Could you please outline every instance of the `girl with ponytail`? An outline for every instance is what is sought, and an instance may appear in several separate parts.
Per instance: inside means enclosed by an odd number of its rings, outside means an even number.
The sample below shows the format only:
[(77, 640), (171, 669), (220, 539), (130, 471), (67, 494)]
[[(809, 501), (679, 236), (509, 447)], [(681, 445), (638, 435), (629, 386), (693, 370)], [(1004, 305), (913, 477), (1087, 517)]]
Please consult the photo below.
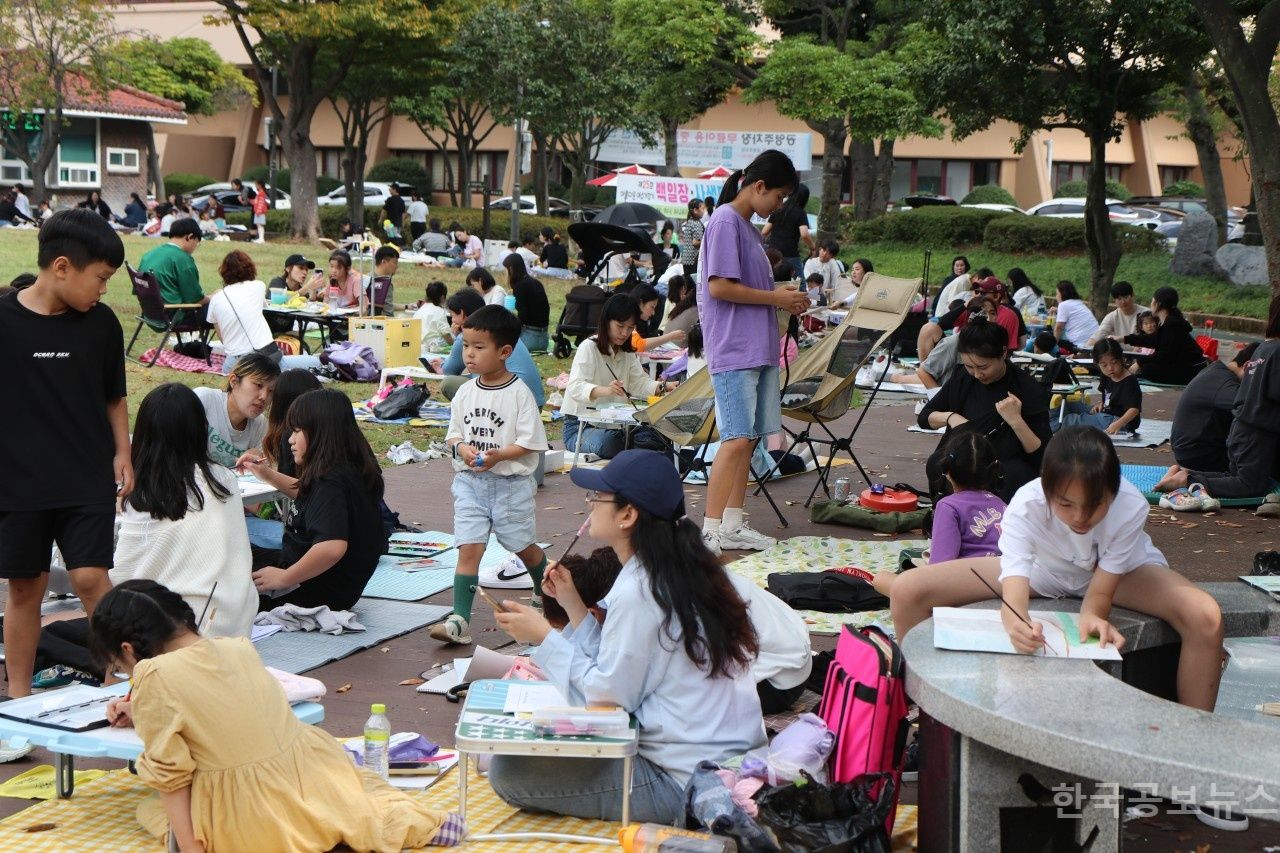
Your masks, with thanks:
[[(626, 450), (602, 469), (574, 468), (572, 482), (588, 490), (590, 535), (612, 547), (623, 566), (609, 593), (597, 603), (609, 613), (602, 626), (583, 603), (570, 572), (558, 563), (549, 567), (541, 590), (559, 603), (570, 620), (563, 632), (555, 632), (540, 611), (510, 601), (496, 618), (500, 626), (519, 641), (539, 645), (533, 658), (572, 704), (618, 704), (639, 722), (639, 753), (633, 772), (632, 821), (671, 824), (683, 815), (683, 790), (699, 760), (721, 761), (765, 743), (760, 704), (750, 667), (759, 649), (746, 604), (717, 558), (704, 545), (697, 526), (684, 515), (683, 485), (669, 459), (651, 450)], [(622, 763), (547, 757), (494, 756), (489, 778), (497, 794), (512, 805), (590, 819), (619, 820)]]
[(757, 441), (781, 430), (776, 311), (784, 310), (798, 316), (809, 307), (807, 292), (792, 285), (777, 287), (760, 236), (751, 223), (752, 215), (767, 217), (778, 209), (799, 184), (795, 167), (784, 153), (766, 149), (745, 169), (735, 171), (726, 182), (704, 235), (696, 292), (706, 357), (716, 400), (717, 424), (722, 442), (710, 473), (703, 535), (709, 549), (718, 556), (722, 548), (764, 551), (776, 541), (746, 525), (743, 508), (752, 452)]

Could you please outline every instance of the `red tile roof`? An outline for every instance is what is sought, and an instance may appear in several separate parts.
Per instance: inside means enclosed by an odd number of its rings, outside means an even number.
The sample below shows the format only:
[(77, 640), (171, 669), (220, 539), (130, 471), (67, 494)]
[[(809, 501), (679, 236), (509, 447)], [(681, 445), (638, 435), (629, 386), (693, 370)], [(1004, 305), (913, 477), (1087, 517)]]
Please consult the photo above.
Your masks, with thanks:
[(81, 79), (73, 78), (68, 81), (68, 93), (66, 108), (81, 111), (150, 119), (185, 120), (184, 105), (180, 102), (170, 100), (118, 83), (105, 93), (94, 91)]

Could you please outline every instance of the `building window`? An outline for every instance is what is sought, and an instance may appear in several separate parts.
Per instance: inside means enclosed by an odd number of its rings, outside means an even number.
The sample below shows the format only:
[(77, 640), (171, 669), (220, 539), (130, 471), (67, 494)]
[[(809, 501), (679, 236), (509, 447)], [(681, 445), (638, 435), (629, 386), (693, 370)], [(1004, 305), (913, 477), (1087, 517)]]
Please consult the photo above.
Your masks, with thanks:
[(30, 173), (25, 164), (19, 160), (9, 158), (5, 151), (5, 159), (0, 160), (0, 181), (6, 184), (19, 182), (26, 183), (30, 182)]
[(140, 170), (139, 164), (140, 160), (138, 149), (114, 148), (108, 147), (106, 151), (106, 169), (109, 174), (138, 174)]
[(1191, 171), (1190, 167), (1182, 166), (1159, 166), (1159, 176), (1161, 188), (1166, 187), (1179, 182), (1189, 180)]
[[(1089, 163), (1053, 163), (1052, 188), (1056, 192), (1062, 184), (1071, 181), (1087, 181), (1090, 170)], [(1106, 179), (1123, 183), (1123, 173), (1124, 167), (1120, 165), (1108, 164), (1105, 168)]]
[(987, 184), (999, 184), (1000, 160), (896, 159), (890, 185), (890, 199), (897, 201), (911, 195), (944, 195), (959, 201), (976, 186)]
[[(471, 162), (471, 175), (469, 180), (475, 182), (487, 180), (488, 187), (495, 191), (501, 191), (506, 167), (507, 152), (481, 151), (473, 154)], [(449, 175), (446, 170), (446, 157), (451, 169), (454, 185), (460, 183), (458, 172), (458, 158), (456, 152), (445, 154), (435, 151), (425, 153), (425, 167), (430, 179), (430, 187), (433, 192), (447, 192), (458, 187), (449, 187)], [(398, 156), (414, 156), (406, 152)]]
[(338, 179), (343, 179), (341, 168), (342, 162), (343, 148), (326, 148), (316, 147), (317, 175), (326, 176)]
[(56, 159), (59, 186), (69, 188), (95, 188), (100, 186), (98, 123), (95, 119), (76, 118), (69, 121), (61, 136)]

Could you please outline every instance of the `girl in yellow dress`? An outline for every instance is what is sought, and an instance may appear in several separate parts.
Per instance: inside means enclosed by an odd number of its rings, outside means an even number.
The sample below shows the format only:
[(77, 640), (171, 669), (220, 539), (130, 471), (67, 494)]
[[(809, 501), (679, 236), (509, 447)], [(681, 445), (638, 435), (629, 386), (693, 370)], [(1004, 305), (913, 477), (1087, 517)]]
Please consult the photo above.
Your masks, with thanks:
[(345, 844), (357, 851), (388, 851), (458, 843), (464, 831), (456, 814), (436, 812), (368, 772), (355, 767), (333, 736), (296, 719), (278, 682), (264, 668), (249, 639), (200, 637), (193, 612), (181, 597), (154, 581), (131, 579), (103, 597), (91, 621), (91, 650), (100, 664), (132, 675), (131, 696), (111, 703), (106, 714), (114, 725), (134, 725), (145, 749), (137, 764), (139, 778), (160, 793), (138, 805), (138, 819), (147, 830), (161, 838), (170, 827), (182, 853), (239, 853), (243, 851), (318, 851)]

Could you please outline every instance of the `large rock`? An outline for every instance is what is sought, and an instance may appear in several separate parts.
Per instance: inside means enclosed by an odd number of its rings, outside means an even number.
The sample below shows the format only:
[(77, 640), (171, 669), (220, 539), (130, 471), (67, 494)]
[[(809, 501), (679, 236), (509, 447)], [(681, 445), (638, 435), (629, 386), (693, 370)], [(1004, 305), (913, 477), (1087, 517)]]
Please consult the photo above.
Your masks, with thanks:
[(1215, 261), (1215, 253), (1218, 247), (1218, 237), (1217, 224), (1213, 217), (1203, 211), (1187, 215), (1183, 220), (1177, 238), (1177, 242), (1170, 268), (1171, 274), (1187, 276), (1209, 276), (1222, 277), (1224, 274)]
[(1215, 259), (1231, 282), (1237, 285), (1269, 285), (1270, 282), (1264, 248), (1260, 246), (1250, 246), (1233, 243), (1229, 243), (1218, 248)]

